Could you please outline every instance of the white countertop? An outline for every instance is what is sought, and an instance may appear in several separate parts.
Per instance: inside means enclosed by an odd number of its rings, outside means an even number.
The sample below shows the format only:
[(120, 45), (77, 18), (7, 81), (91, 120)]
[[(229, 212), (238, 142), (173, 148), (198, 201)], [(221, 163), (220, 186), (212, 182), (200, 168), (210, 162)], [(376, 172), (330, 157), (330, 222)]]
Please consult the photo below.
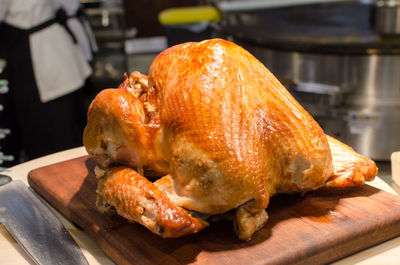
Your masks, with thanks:
[[(400, 264), (400, 236), (393, 239), (369, 248), (333, 263), (336, 265), (359, 264), (369, 264), (373, 265), (380, 264)], [(20, 179), (27, 184), (27, 173), (33, 169), (63, 161), (82, 156), (87, 154), (83, 147), (76, 148), (53, 154), (20, 164), (1, 173), (6, 174), (16, 179)], [(81, 248), (89, 263), (90, 264), (115, 264), (105, 256), (96, 242), (85, 232), (77, 228), (64, 218), (58, 212), (54, 211), (61, 220)], [(19, 264), (34, 264), (8, 232), (3, 225), (0, 225), (0, 258), (7, 259), (6, 264), (14, 265)], [(392, 183), (390, 173), (390, 163), (382, 165), (378, 174), (378, 178), (368, 184), (394, 194), (400, 195), (400, 191), (399, 187)]]

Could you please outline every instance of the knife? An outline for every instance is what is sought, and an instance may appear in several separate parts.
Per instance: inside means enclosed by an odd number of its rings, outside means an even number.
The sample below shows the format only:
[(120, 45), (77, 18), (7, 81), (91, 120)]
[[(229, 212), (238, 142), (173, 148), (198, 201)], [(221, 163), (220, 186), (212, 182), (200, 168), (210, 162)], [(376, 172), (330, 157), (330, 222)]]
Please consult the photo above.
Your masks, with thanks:
[(79, 265), (88, 263), (80, 248), (58, 218), (51, 211), (33, 191), (20, 180), (13, 180), (7, 175), (0, 174), (0, 220), (15, 239), (36, 264), (50, 265), (57, 264), (74, 264)]

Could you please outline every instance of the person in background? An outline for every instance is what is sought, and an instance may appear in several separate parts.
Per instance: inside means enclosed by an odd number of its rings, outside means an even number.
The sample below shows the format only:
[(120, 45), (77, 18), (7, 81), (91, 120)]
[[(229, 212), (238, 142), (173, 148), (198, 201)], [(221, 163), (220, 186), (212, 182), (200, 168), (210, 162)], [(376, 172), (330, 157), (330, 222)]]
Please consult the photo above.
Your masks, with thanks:
[(93, 55), (98, 49), (96, 41), (93, 32), (84, 12), (82, 8), (79, 0), (52, 0), (56, 7), (65, 11), (67, 25), (71, 32), (75, 37), (78, 44), (84, 53), (88, 61), (91, 62), (93, 59)]
[[(74, 42), (83, 52), (89, 64), (93, 66), (94, 55), (99, 50), (93, 32), (79, 0), (51, 0), (56, 8), (60, 18), (61, 16), (62, 23), (74, 38)], [(85, 83), (77, 93), (79, 96), (79, 107), (77, 110), (79, 114), (79, 126), (82, 131), (86, 125), (87, 114), (87, 110), (93, 98), (96, 93), (96, 89), (93, 84), (91, 77), (86, 79)]]
[(50, 0), (0, 0), (0, 58), (5, 58), (7, 62), (7, 78), (9, 82), (10, 96), (14, 110), (14, 114), (18, 130), (18, 134), (21, 140), (21, 149), (25, 151), (26, 159), (30, 159), (50, 153), (81, 145), (81, 130), (78, 123), (79, 96), (76, 92), (82, 87), (92, 71), (82, 50), (74, 44), (75, 38), (60, 17), (57, 6)]

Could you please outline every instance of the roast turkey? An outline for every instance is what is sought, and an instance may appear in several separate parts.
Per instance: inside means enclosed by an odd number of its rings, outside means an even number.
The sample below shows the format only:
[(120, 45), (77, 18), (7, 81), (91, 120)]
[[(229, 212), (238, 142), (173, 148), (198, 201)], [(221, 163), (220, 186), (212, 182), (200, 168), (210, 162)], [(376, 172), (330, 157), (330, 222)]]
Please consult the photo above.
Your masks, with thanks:
[[(168, 48), (157, 56), (150, 67), (148, 76), (133, 71), (117, 89), (105, 89), (96, 96), (88, 109), (88, 122), (84, 132), (83, 140), (87, 151), (100, 165), (96, 170), (98, 181), (98, 208), (104, 211), (114, 211), (130, 221), (140, 223), (153, 232), (163, 237), (178, 237), (199, 231), (209, 225), (208, 217), (235, 211), (234, 226), (239, 239), (246, 240), (268, 220), (267, 209), (270, 197), (277, 193), (298, 191), (302, 193), (324, 187), (344, 187), (362, 184), (373, 179), (377, 173), (377, 167), (372, 160), (356, 153), (348, 146), (326, 135), (322, 129), (266, 67), (240, 46), (222, 39), (212, 39), (199, 42), (185, 43)], [(152, 172), (150, 178), (142, 172)]]

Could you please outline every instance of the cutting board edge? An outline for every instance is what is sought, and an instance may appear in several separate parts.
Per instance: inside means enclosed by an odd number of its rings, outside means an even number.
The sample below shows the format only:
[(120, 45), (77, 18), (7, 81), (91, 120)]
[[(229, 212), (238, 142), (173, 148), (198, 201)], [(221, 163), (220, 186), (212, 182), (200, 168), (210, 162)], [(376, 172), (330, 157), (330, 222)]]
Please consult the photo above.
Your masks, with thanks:
[(78, 161), (78, 162), (83, 160), (86, 161), (90, 159), (93, 159), (88, 155), (81, 155), (81, 156), (65, 160), (55, 163), (46, 165), (36, 168), (30, 170), (27, 175), (28, 182), (29, 184), (29, 179), (39, 171), (50, 167), (54, 167), (58, 165), (62, 165), (66, 163), (69, 163), (74, 161)]

